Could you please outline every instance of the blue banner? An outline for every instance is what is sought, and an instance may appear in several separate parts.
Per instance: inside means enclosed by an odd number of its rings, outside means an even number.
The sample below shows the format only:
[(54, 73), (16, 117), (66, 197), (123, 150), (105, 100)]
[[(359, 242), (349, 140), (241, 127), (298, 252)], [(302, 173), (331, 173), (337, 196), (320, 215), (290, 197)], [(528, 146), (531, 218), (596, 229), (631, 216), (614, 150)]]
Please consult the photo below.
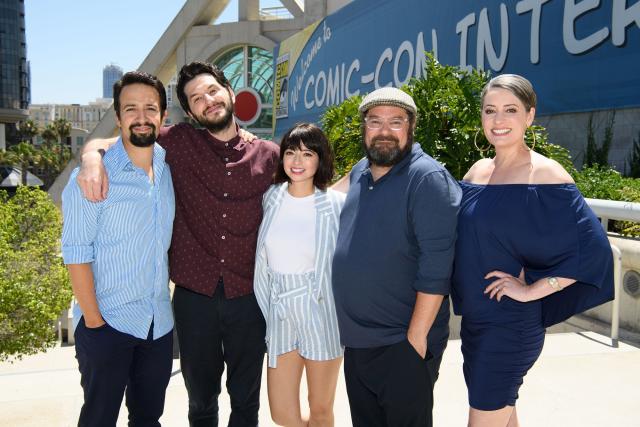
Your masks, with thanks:
[(275, 61), (286, 56), (289, 74), (282, 98), (288, 103), (280, 112), (275, 131), (277, 137), (295, 123), (305, 121), (316, 122), (327, 106), (340, 103), (349, 96), (367, 93), (384, 86), (400, 86), (409, 82), (410, 78), (424, 76), (424, 51), (433, 51), (440, 63), (491, 70), (493, 75), (508, 73), (520, 74), (531, 80), (538, 95), (538, 113), (542, 115), (640, 106), (640, 0), (522, 0), (518, 1), (470, 0), (356, 0), (333, 14), (280, 44), (275, 50)]

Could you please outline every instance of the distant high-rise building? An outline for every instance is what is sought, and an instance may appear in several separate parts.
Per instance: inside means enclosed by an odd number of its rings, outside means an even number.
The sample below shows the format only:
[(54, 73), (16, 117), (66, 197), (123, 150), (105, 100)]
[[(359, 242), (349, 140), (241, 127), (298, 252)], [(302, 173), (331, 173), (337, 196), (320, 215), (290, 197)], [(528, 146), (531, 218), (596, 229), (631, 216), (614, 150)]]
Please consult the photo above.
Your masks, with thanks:
[(112, 102), (112, 98), (99, 98), (87, 105), (73, 104), (31, 104), (29, 108), (29, 118), (35, 122), (40, 129), (44, 128), (57, 119), (64, 119), (71, 123), (72, 127), (86, 130), (90, 133), (100, 121), (104, 117), (111, 106)]
[(103, 98), (113, 98), (113, 84), (121, 78), (123, 74), (123, 70), (119, 66), (111, 64), (104, 67), (103, 72)]
[(27, 60), (25, 26), (25, 9), (23, 0), (3, 0), (0, 9), (0, 63), (2, 67), (0, 74), (0, 149), (17, 142), (18, 136), (16, 130), (15, 123), (28, 118), (27, 110), (30, 100), (30, 85), (29, 66)]

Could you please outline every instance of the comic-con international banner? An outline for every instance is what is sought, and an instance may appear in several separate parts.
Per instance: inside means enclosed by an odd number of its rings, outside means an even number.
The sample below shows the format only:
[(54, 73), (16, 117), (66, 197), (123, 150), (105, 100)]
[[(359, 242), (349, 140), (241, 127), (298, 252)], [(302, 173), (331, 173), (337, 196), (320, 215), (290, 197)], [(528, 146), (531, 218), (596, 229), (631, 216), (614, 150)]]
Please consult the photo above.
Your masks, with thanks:
[(511, 73), (523, 74), (533, 82), (539, 97), (539, 115), (640, 106), (640, 0), (447, 0), (356, 0), (336, 12), (281, 43), (276, 49), (275, 62), (287, 70), (287, 76), (278, 77), (276, 136), (295, 123), (302, 121), (316, 122), (326, 107), (340, 102), (352, 95), (364, 94), (383, 86), (403, 86), (413, 77), (423, 76), (426, 51), (432, 51), (441, 63), (491, 70), (492, 74)]

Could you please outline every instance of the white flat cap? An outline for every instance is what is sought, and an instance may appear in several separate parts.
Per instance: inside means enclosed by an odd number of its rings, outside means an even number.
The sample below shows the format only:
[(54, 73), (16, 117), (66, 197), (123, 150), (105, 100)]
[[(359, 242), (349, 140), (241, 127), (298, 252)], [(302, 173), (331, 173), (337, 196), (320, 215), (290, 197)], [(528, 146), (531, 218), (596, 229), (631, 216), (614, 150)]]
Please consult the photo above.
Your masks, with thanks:
[(397, 88), (391, 87), (383, 87), (372, 92), (366, 95), (359, 106), (359, 113), (364, 114), (370, 109), (377, 106), (388, 105), (402, 108), (416, 115), (417, 113), (417, 108), (415, 103), (411, 96), (405, 92)]

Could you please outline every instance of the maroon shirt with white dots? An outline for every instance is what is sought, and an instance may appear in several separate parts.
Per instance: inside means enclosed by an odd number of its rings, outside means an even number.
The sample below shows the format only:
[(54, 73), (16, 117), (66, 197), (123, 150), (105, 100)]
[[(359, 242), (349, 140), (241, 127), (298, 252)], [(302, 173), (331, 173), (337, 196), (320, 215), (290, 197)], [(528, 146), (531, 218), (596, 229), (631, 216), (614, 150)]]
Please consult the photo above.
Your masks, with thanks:
[(253, 292), (253, 278), (258, 228), (262, 218), (262, 196), (272, 182), (279, 155), (279, 146), (269, 141), (257, 140), (247, 143), (236, 137), (228, 141), (216, 140), (206, 129), (197, 129), (185, 123), (161, 128), (159, 143), (166, 149), (166, 161), (171, 169), (176, 200), (176, 208), (171, 246), (169, 251), (170, 277), (175, 284), (201, 294), (213, 296), (220, 277), (224, 278), (225, 298), (239, 297)]

